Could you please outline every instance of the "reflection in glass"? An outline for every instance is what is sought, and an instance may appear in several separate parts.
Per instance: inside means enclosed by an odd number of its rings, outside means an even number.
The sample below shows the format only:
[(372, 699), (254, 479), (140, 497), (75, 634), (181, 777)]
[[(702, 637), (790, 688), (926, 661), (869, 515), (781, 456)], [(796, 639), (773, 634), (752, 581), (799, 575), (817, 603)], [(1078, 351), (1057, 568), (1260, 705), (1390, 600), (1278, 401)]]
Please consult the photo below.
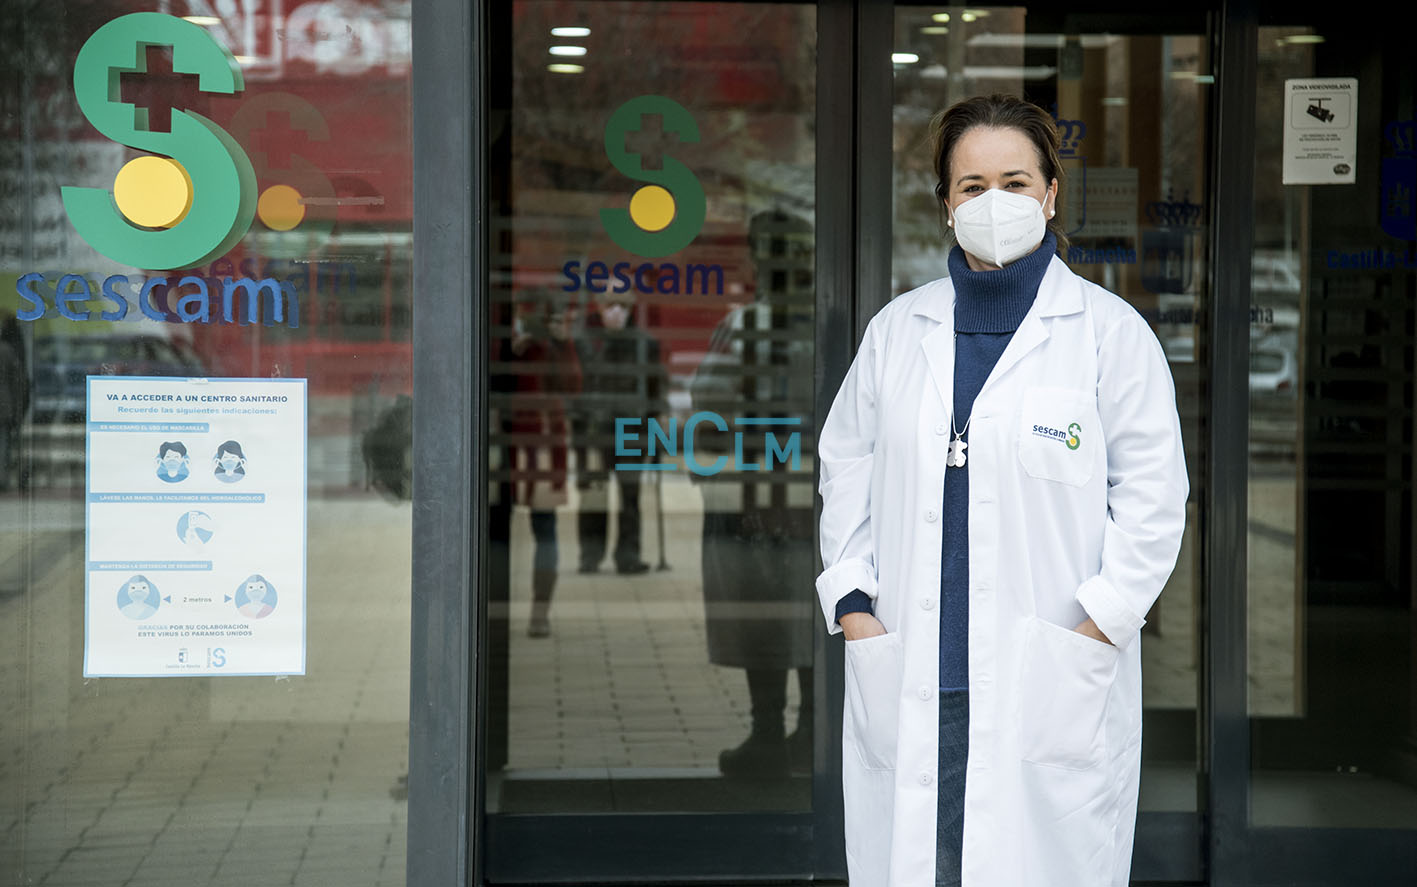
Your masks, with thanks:
[[(697, 438), (707, 456), (728, 461), (726, 469), (700, 479), (704, 502), (702, 573), (710, 663), (746, 671), (752, 729), (743, 743), (719, 754), (720, 771), (730, 777), (780, 777), (791, 771), (810, 773), (814, 601), (794, 578), (813, 573), (814, 513), (810, 474), (782, 472), (786, 446), (811, 408), (815, 238), (810, 223), (780, 211), (758, 213), (750, 220), (748, 238), (756, 280), (755, 301), (732, 310), (717, 326), (691, 386), (692, 407), (724, 418), (727, 430)], [(784, 736), (789, 671), (795, 670), (801, 699), (794, 731)]]
[[(1417, 698), (1414, 694), (1413, 548), (1413, 306), (1417, 274), (1402, 262), (1373, 262), (1371, 256), (1404, 249), (1392, 236), (1393, 207), (1412, 214), (1412, 200), (1393, 201), (1396, 165), (1411, 155), (1411, 65), (1389, 66), (1366, 31), (1327, 28), (1298, 27), (1260, 27), (1256, 117), (1255, 224), (1249, 364), (1249, 703), (1252, 737), (1252, 818), (1255, 825), (1417, 829)], [(1286, 185), (1281, 181), (1286, 79), (1350, 76), (1360, 70), (1357, 144), (1372, 146), (1371, 162), (1358, 162), (1352, 185)]]
[[(20, 883), (349, 884), (402, 885), (405, 871), (410, 541), (409, 493), (412, 174), (409, 104), (409, 5), (288, 1), (273, 18), (266, 4), (228, 4), (219, 19), (203, 4), (175, 1), (13, 5), (0, 32), (0, 178), (7, 196), (7, 218), (0, 226), (0, 749), (0, 872)], [(88, 375), (304, 378), (308, 379), (307, 674), (283, 679), (238, 677), (83, 680), (85, 380)], [(144, 47), (145, 70), (114, 78), (122, 101), (147, 110), (149, 127), (170, 127), (175, 107), (204, 115), (242, 147), (256, 173), (256, 217), (248, 234), (228, 253), (194, 268), (148, 269), (120, 265), (86, 246), (64, 213), (59, 190), (68, 185), (108, 189), (133, 152), (99, 134), (77, 109), (72, 68), (80, 45), (106, 21), (136, 11), (205, 16), (205, 31), (243, 61), (244, 89), (230, 97), (200, 91), (195, 77), (174, 73), (171, 47)], [(259, 442), (185, 433), (155, 436), (143, 455), (176, 493), (227, 482), (236, 493), (258, 484)], [(199, 618), (171, 571), (146, 566), (89, 590), (142, 626)], [(162, 537), (174, 547), (260, 546), (260, 539), (234, 539), (217, 504), (163, 518)], [(290, 586), (245, 572), (231, 577), (224, 608), (269, 622), (297, 603)], [(43, 315), (16, 321), (35, 306), (15, 294), (18, 279), (40, 273)], [(239, 292), (229, 314), (222, 302), (224, 280), (268, 283), (261, 299)], [(205, 316), (178, 301), (204, 288), (214, 295)], [(59, 309), (54, 290), (68, 273), (67, 293), (90, 292)]]
[[(579, 573), (596, 573), (609, 550), (617, 574), (638, 576), (651, 568), (642, 558), (643, 532), (640, 507), (642, 471), (647, 456), (615, 455), (616, 419), (633, 420), (630, 427), (648, 429), (651, 422), (667, 416), (667, 380), (658, 339), (641, 328), (636, 308), (637, 294), (629, 288), (623, 292), (607, 292), (599, 311), (588, 314), (583, 336), (576, 343), (582, 370), (582, 386), (576, 422), (579, 506), (577, 527), (580, 556)], [(612, 546), (608, 510), (612, 477), (618, 494), (619, 507)]]
[(800, 810), (809, 807), (813, 579), (812, 520), (815, 8), (795, 4), (527, 2), (511, 6), (503, 61), (493, 65), (502, 126), (494, 138), (493, 290), (488, 312), (490, 390), (488, 806), (495, 812)]
[(508, 369), (495, 390), (509, 392), (510, 405), (501, 419), (501, 428), (509, 441), (508, 464), (516, 481), (512, 487), (512, 502), (527, 508), (533, 537), (532, 606), (527, 629), (528, 636), (542, 638), (550, 634), (549, 612), (559, 566), (556, 506), (567, 504), (568, 433), (567, 412), (581, 388), (581, 373), (576, 344), (571, 339), (569, 310), (560, 294), (538, 293), (516, 304), (511, 338), (506, 341), (497, 361)]

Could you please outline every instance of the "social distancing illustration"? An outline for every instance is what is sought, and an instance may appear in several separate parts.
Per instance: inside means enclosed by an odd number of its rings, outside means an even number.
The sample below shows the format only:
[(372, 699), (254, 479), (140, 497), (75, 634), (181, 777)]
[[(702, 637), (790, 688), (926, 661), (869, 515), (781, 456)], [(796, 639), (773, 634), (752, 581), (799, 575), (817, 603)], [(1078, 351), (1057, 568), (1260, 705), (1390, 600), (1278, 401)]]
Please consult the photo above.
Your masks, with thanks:
[(96, 375), (87, 378), (85, 529), (86, 594), (85, 675), (106, 677), (131, 676), (301, 674), (305, 667), (305, 637), (307, 393), (305, 379), (203, 378)]

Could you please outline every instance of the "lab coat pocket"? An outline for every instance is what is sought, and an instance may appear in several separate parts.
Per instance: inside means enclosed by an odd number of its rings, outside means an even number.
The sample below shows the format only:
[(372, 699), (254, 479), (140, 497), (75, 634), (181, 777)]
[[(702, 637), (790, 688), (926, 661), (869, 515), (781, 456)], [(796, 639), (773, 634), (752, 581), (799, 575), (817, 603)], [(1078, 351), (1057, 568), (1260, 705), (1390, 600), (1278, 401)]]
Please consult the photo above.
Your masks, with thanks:
[(1023, 468), (1031, 477), (1082, 487), (1091, 479), (1095, 466), (1097, 447), (1102, 444), (1095, 397), (1088, 392), (1072, 388), (1039, 386), (1027, 389), (1022, 400), (1018, 429), (1018, 455)]
[(903, 678), (903, 645), (899, 631), (846, 643), (846, 673), (845, 702), (847, 727), (844, 738), (847, 745), (854, 745), (864, 766), (872, 770), (891, 770), (895, 768), (901, 686)]
[(1118, 669), (1119, 653), (1116, 647), (1036, 617), (1030, 620), (1026, 631), (1019, 714), (1021, 755), (1028, 762), (1074, 770), (1086, 770), (1101, 764), (1106, 758), (1105, 718), (1109, 694)]

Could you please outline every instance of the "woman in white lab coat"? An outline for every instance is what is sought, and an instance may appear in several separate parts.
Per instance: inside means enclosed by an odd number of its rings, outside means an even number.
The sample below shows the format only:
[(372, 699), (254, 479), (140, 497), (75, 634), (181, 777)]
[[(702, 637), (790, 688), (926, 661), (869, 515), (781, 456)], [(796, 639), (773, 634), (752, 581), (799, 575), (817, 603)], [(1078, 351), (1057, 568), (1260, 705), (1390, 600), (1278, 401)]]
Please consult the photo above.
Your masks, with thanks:
[(935, 122), (936, 191), (959, 245), (949, 256), (950, 276), (896, 298), (872, 320), (823, 428), (820, 442), (823, 570), (816, 583), (829, 629), (847, 636), (843, 764), (848, 868), (853, 887), (1120, 887), (1128, 882), (1139, 784), (1141, 721), (1139, 629), (1174, 566), (1183, 530), (1188, 489), (1173, 383), (1163, 352), (1146, 321), (1127, 302), (1073, 274), (1055, 252), (1059, 167), (1056, 124), (1041, 109), (1012, 97), (991, 95), (958, 103)]

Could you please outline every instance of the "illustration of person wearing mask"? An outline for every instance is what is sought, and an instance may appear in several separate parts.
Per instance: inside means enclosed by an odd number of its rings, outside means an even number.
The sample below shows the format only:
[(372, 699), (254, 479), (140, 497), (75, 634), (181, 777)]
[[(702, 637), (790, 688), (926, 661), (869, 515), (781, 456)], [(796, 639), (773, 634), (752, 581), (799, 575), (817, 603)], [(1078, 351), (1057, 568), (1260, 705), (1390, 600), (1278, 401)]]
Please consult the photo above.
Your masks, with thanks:
[(185, 512), (177, 523), (176, 529), (178, 537), (190, 548), (199, 550), (210, 540), (213, 534), (213, 525), (210, 516), (204, 512), (196, 510)]
[(220, 445), (213, 460), (215, 477), (225, 483), (235, 483), (241, 481), (245, 475), (244, 466), (246, 459), (239, 443), (234, 440), (227, 440)]
[(143, 575), (139, 574), (132, 577), (120, 587), (117, 597), (118, 606), (123, 615), (134, 620), (146, 620), (157, 612), (160, 600), (158, 591)]
[(260, 574), (253, 574), (239, 587), (235, 596), (235, 602), (240, 613), (248, 618), (257, 619), (267, 617), (273, 610), (277, 601), (276, 590)]
[(189, 461), (187, 449), (181, 441), (166, 441), (160, 444), (156, 471), (158, 478), (166, 483), (177, 483), (186, 479), (189, 474)]

